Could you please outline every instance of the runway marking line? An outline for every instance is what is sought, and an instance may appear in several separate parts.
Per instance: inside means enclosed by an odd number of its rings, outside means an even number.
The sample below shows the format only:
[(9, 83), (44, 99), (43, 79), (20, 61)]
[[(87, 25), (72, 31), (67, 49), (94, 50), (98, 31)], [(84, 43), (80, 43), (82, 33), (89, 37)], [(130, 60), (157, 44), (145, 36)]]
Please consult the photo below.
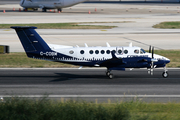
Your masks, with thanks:
[(0, 97), (16, 97), (31, 98), (39, 98), (48, 96), (46, 97), (50, 98), (180, 98), (180, 95), (14, 95), (16, 96), (10, 95), (0, 95)]
[[(62, 70), (65, 69), (63, 70), (68, 69), (73, 70), (71, 69), (75, 70), (79, 68), (78, 67), (76, 68), (0, 68), (0, 70), (57, 70), (55, 69), (60, 70)], [(107, 69), (105, 68), (81, 68), (84, 69), (88, 69), (86, 70), (91, 69)], [(172, 69), (176, 70), (180, 70), (180, 68), (166, 68), (169, 70), (174, 70)], [(155, 68), (158, 69), (165, 69), (163, 68)], [(147, 69), (145, 68), (140, 68), (143, 69)], [(135, 69), (133, 70), (137, 70), (139, 69)]]

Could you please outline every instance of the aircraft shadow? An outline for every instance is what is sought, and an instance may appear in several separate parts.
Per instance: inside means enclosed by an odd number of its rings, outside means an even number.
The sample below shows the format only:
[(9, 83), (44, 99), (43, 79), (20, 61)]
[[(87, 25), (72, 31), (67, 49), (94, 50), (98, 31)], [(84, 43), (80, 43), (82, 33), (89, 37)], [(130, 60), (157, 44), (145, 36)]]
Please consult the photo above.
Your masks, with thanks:
[[(11, 13), (16, 12), (29, 13), (43, 13), (41, 14), (45, 13), (43, 14), (48, 13), (54, 13), (54, 10), (45, 12), (39, 11), (23, 11), (21, 8), (21, 11), (19, 11), (19, 9), (14, 10), (16, 11), (10, 10), (5, 10), (5, 14), (6, 13)], [(63, 12), (61, 13), (70, 14), (88, 14), (88, 11), (65, 11), (67, 12)], [(4, 12), (4, 10), (1, 9), (0, 12)], [(92, 12), (92, 11), (90, 12), (95, 14), (98, 12)], [(59, 13), (57, 12), (59, 11), (55, 10), (56, 13)]]
[(115, 75), (115, 78), (111, 79), (110, 79), (105, 75), (84, 75), (65, 73), (54, 73), (56, 74), (60, 77), (56, 77), (54, 80), (48, 81), (51, 83), (69, 84), (97, 84), (102, 85), (106, 84), (111, 85), (125, 85), (142, 84), (148, 84), (146, 85), (152, 84), (154, 85), (161, 84), (165, 85), (170, 84), (176, 84), (174, 85), (180, 84), (180, 78), (175, 78), (171, 77), (167, 78), (164, 78), (160, 75), (156, 75), (152, 76), (148, 75)]

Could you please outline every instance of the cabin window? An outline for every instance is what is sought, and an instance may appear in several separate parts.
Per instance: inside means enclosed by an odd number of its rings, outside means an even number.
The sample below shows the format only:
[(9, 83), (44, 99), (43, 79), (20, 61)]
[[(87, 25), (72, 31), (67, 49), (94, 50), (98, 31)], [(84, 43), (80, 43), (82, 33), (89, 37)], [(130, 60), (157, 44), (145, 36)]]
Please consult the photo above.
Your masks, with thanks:
[(107, 50), (106, 53), (109, 54), (110, 54), (110, 50)]
[(137, 49), (135, 49), (134, 52), (135, 54), (139, 54), (139, 50)]
[(124, 50), (124, 53), (127, 54), (128, 52), (128, 50)]
[(93, 54), (93, 50), (90, 50), (89, 53), (92, 54)]
[(101, 54), (104, 54), (106, 52), (103, 50), (101, 50)]
[(118, 51), (118, 54), (122, 54), (122, 50), (120, 48)]
[(96, 50), (95, 53), (98, 54), (99, 54), (99, 50)]
[(84, 50), (81, 50), (80, 53), (83, 54), (84, 54)]
[(142, 48), (140, 51), (141, 54), (146, 53)]
[(73, 54), (75, 52), (72, 50), (68, 52), (71, 54)]

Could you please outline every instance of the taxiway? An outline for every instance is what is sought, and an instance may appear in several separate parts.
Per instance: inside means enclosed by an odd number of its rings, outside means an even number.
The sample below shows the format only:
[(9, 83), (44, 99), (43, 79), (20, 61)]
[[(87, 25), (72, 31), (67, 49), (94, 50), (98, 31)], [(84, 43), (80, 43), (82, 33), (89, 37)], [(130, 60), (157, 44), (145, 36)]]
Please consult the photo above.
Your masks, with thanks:
[[(53, 29), (49, 29), (43, 30), (38, 28), (37, 31), (44, 39), (47, 43), (54, 44), (59, 44), (75, 46), (78, 45), (83, 47), (85, 42), (90, 46), (105, 46), (106, 41), (112, 46), (128, 46), (129, 42), (133, 42), (133, 45), (141, 47), (144, 49), (148, 49), (149, 45), (155, 46), (156, 48), (167, 49), (179, 49), (180, 29), (158, 29), (152, 28), (152, 26), (161, 22), (166, 21), (177, 21), (180, 19), (179, 8), (179, 4), (154, 4), (102, 4), (82, 3), (84, 4), (79, 4), (70, 8), (65, 8), (62, 13), (54, 13), (49, 11), (46, 13), (42, 13), (41, 11), (33, 12), (34, 11), (26, 12), (20, 12), (17, 10), (21, 7), (17, 4), (10, 4), (0, 5), (0, 10), (6, 9), (6, 13), (0, 12), (0, 24), (19, 24), (24, 23), (28, 25), (28, 23), (52, 23), (75, 22), (87, 22), (80, 24), (97, 25), (106, 25), (117, 26), (116, 28), (110, 29), (88, 30), (90, 29), (59, 29), (61, 30)], [(14, 30), (10, 29), (0, 29), (0, 40), (2, 45), (10, 45), (10, 52), (24, 52), (24, 51)], [(87, 14), (90, 9), (91, 14)], [(15, 7), (16, 11), (11, 10)], [(97, 11), (94, 11), (96, 7)]]

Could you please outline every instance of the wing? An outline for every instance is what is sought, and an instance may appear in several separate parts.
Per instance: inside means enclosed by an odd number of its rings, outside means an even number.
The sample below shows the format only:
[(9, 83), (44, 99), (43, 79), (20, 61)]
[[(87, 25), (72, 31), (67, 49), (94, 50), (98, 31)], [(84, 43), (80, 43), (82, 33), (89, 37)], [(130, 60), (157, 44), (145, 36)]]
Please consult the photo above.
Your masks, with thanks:
[(112, 68), (117, 67), (123, 64), (126, 64), (126, 62), (124, 62), (122, 58), (118, 58), (116, 57), (114, 52), (112, 50), (111, 52), (112, 58), (104, 61), (102, 61), (98, 63), (97, 64), (102, 67)]

